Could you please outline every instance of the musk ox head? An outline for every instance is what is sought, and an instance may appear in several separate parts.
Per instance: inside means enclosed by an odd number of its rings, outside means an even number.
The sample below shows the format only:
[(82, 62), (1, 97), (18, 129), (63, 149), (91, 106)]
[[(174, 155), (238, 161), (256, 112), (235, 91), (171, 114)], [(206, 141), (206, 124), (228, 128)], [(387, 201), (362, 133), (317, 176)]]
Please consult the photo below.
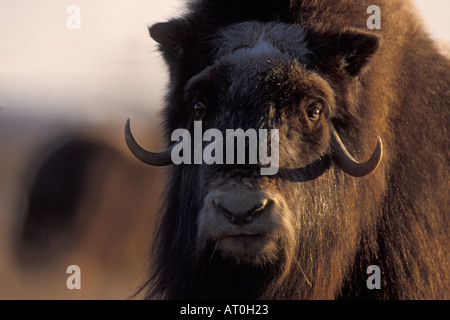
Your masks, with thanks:
[[(320, 35), (296, 25), (278, 22), (243, 22), (220, 27), (209, 35), (191, 39), (188, 45), (181, 38), (188, 23), (183, 19), (152, 26), (151, 36), (159, 42), (170, 68), (171, 84), (165, 116), (169, 136), (175, 129), (183, 128), (193, 136), (195, 121), (201, 121), (203, 133), (211, 129), (224, 135), (229, 129), (256, 130), (277, 130), (278, 147), (276, 175), (261, 175), (262, 162), (250, 162), (247, 154), (244, 163), (181, 164), (173, 166), (159, 236), (161, 242), (170, 242), (171, 250), (183, 257), (185, 266), (204, 268), (215, 261), (266, 272), (264, 268), (273, 268), (268, 277), (281, 281), (293, 269), (300, 270), (310, 285), (319, 269), (317, 257), (323, 255), (332, 260), (334, 255), (346, 255), (336, 248), (356, 237), (351, 226), (361, 219), (353, 209), (346, 213), (339, 197), (348, 192), (355, 192), (355, 177), (367, 176), (376, 169), (382, 158), (381, 139), (370, 157), (370, 152), (376, 144), (376, 135), (365, 132), (352, 140), (345, 130), (356, 129), (361, 122), (357, 101), (350, 95), (351, 88), (378, 47), (378, 37), (351, 29), (337, 34)], [(161, 153), (148, 152), (137, 144), (131, 133), (128, 120), (125, 132), (128, 146), (138, 159), (150, 165), (162, 166), (172, 164), (176, 144)], [(191, 158), (204, 151), (215, 139), (203, 137), (202, 149), (192, 147)], [(369, 160), (360, 163), (353, 159), (341, 140), (338, 131), (354, 153)], [(274, 135), (266, 141), (268, 150), (274, 152)], [(245, 142), (247, 148), (256, 143), (261, 146), (260, 138), (256, 142), (247, 136)], [(347, 228), (347, 232), (338, 233), (336, 228)], [(223, 146), (223, 153), (231, 152)], [(178, 143), (186, 142), (184, 136)]]

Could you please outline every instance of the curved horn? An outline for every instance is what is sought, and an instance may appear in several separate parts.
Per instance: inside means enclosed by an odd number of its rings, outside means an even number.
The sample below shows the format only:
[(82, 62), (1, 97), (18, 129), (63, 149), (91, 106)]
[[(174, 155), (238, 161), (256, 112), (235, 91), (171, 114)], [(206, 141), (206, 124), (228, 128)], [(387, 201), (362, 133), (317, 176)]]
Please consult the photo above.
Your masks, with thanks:
[(331, 137), (332, 142), (332, 146), (334, 153), (333, 159), (342, 170), (348, 174), (355, 177), (362, 177), (368, 175), (376, 170), (381, 161), (383, 154), (383, 150), (382, 141), (379, 136), (377, 140), (377, 145), (370, 159), (365, 162), (359, 162), (355, 160), (349, 153), (340, 138), (333, 125), (330, 125)]
[(176, 144), (168, 149), (158, 153), (151, 152), (144, 149), (137, 143), (134, 137), (131, 132), (130, 125), (130, 119), (127, 119), (125, 127), (125, 137), (127, 145), (130, 150), (137, 159), (149, 165), (156, 166), (166, 166), (172, 164), (171, 153), (172, 149)]

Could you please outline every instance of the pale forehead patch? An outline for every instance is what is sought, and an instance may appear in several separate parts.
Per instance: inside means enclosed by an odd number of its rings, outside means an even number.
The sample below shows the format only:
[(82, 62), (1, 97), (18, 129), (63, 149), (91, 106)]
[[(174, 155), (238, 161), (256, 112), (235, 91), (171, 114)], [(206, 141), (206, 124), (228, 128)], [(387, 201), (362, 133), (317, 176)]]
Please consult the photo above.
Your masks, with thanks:
[(228, 56), (236, 55), (237, 56), (262, 56), (267, 57), (281, 55), (289, 57), (303, 62), (307, 62), (307, 56), (310, 52), (308, 49), (306, 41), (306, 31), (298, 25), (275, 22), (265, 23), (252, 21), (230, 25), (220, 30), (217, 37), (213, 40), (214, 44), (217, 49), (216, 58), (219, 59)]

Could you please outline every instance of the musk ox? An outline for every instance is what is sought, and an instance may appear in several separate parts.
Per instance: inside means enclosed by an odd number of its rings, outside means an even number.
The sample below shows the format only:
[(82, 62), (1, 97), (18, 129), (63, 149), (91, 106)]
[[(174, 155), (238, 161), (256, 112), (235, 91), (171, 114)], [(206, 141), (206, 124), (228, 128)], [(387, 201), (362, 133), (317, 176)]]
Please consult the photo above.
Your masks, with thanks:
[[(174, 144), (170, 134), (180, 127), (192, 131), (195, 121), (202, 121), (203, 130), (214, 128), (224, 133), (227, 129), (279, 129), (279, 169), (275, 175), (260, 175), (259, 164), (181, 164), (172, 166), (152, 255), (150, 275), (143, 287), (147, 298), (192, 299), (327, 299), (343, 298), (418, 299), (450, 298), (448, 135), (450, 94), (450, 62), (438, 52), (416, 15), (411, 1), (399, 0), (356, 1), (352, 0), (190, 0), (184, 17), (153, 25), (149, 33), (158, 43), (169, 68), (170, 82), (164, 114), (167, 145)], [(127, 123), (126, 138), (131, 151), (141, 160), (151, 165), (169, 165), (173, 148), (154, 154), (139, 147)], [(381, 10), (381, 29), (367, 30), (367, 8), (375, 3)], [(367, 268), (372, 265), (378, 266), (381, 273), (379, 289), (367, 286)]]

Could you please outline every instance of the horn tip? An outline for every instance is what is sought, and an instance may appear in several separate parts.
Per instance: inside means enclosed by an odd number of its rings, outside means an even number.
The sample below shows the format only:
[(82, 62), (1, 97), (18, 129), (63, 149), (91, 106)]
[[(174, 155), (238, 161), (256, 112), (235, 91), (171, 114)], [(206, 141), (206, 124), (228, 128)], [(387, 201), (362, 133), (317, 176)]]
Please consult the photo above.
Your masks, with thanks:
[(378, 144), (382, 146), (382, 141), (381, 137), (378, 136), (377, 139)]
[(132, 135), (131, 132), (130, 122), (130, 118), (129, 117), (126, 121), (125, 126), (125, 137), (127, 141), (130, 139), (130, 135)]
[(381, 150), (380, 151), (380, 159), (383, 154), (384, 149), (383, 146), (383, 142), (382, 140), (378, 135), (377, 140), (377, 149)]

